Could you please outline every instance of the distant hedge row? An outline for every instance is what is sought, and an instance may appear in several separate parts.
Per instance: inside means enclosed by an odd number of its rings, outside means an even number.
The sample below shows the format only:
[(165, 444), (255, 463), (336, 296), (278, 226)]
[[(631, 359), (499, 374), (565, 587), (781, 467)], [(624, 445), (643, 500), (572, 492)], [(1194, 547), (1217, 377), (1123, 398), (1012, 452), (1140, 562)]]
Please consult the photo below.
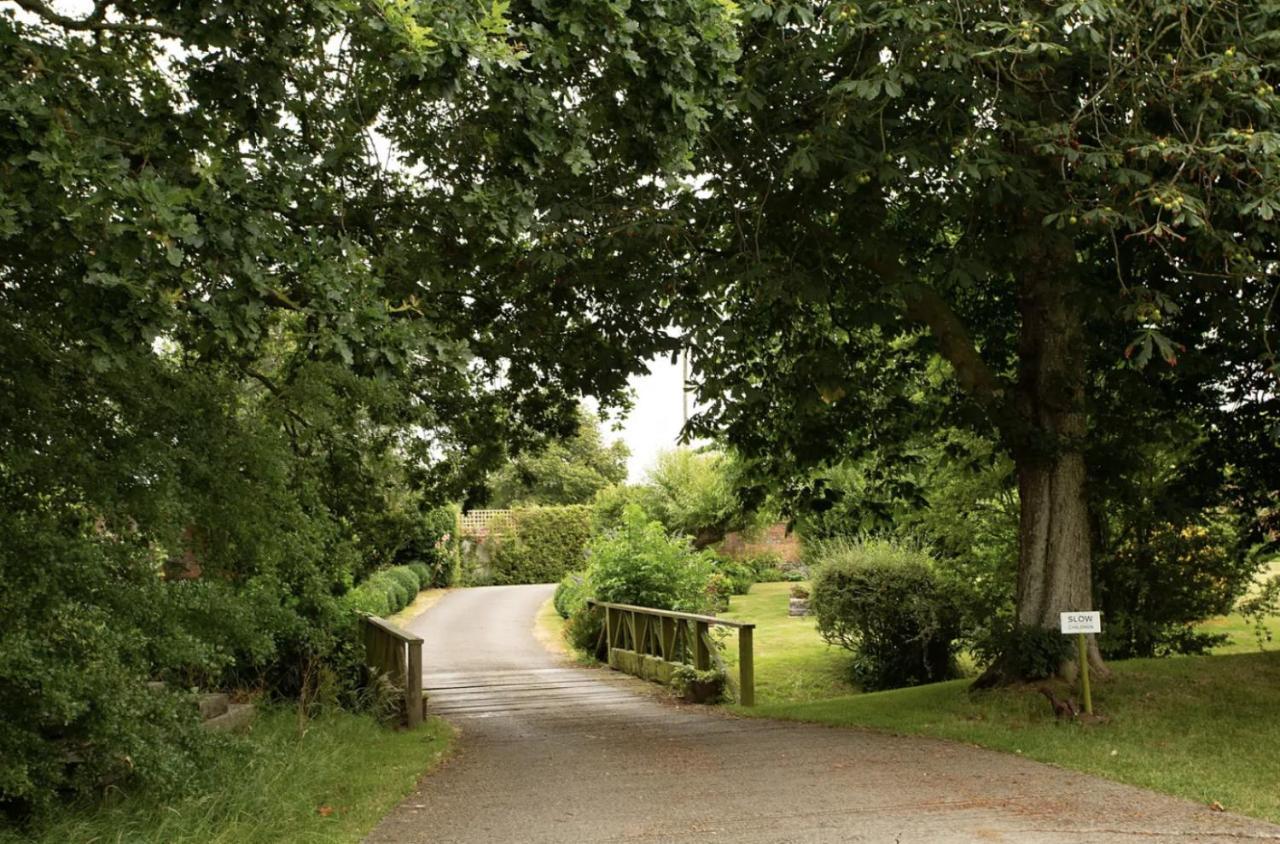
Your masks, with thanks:
[(586, 548), (592, 536), (592, 507), (588, 505), (522, 507), (512, 511), (509, 526), (493, 539), (495, 546), (491, 563), (492, 582), (499, 584), (553, 583), (562, 579), (566, 573), (583, 567)]

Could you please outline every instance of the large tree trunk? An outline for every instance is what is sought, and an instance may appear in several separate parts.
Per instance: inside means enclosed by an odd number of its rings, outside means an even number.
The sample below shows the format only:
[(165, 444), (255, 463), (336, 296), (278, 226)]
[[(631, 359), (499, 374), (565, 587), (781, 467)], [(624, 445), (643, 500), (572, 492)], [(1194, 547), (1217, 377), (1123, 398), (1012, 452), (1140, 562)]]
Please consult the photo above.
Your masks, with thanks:
[[(1019, 626), (1058, 630), (1060, 613), (1092, 609), (1092, 534), (1086, 496), (1086, 470), (1083, 449), (1087, 426), (1085, 391), (1087, 374), (1085, 345), (1077, 289), (1057, 275), (1063, 264), (1046, 261), (1040, 265), (1046, 272), (1032, 272), (1023, 280), (1021, 294), (1020, 375), (1016, 393), (1020, 417), (1028, 429), (1015, 451), (1020, 499), (1020, 533), (1016, 615)], [(1089, 663), (1102, 673), (1107, 672), (1091, 637)], [(1077, 671), (1073, 658), (1059, 668), (1069, 678)]]

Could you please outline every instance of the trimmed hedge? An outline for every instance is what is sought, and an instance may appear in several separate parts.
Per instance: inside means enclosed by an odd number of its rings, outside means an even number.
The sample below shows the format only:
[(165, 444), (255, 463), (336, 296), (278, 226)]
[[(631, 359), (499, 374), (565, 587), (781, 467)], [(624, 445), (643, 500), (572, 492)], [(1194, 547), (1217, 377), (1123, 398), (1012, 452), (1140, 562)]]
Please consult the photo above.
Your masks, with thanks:
[(432, 573), (428, 567), (420, 563), (416, 563), (379, 570), (348, 592), (345, 599), (350, 609), (356, 612), (365, 612), (380, 616), (394, 614), (410, 604), (416, 597), (420, 590), (431, 585)]
[(493, 583), (502, 585), (515, 584), (549, 583), (560, 581), (568, 572), (581, 569), (585, 559), (585, 550), (591, 539), (592, 508), (587, 505), (521, 507), (512, 511), (510, 525), (499, 538), (491, 565)]

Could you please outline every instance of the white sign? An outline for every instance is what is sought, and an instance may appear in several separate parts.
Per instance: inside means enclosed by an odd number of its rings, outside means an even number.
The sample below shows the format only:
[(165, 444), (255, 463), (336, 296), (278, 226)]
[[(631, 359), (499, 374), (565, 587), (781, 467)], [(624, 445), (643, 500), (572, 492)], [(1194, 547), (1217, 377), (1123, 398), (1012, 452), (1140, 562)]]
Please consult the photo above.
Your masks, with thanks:
[(1065, 612), (1060, 614), (1061, 632), (1064, 634), (1101, 633), (1101, 611), (1091, 611), (1089, 612)]

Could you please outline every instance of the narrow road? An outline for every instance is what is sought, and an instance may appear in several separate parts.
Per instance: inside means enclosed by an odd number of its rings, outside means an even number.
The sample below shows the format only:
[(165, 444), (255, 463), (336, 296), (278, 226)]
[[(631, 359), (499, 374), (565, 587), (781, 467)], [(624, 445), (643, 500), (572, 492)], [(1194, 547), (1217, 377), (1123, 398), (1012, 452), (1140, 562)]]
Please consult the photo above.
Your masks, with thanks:
[(721, 840), (735, 842), (1122, 842), (1126, 841), (1199, 842), (1280, 841), (1280, 827), (1210, 810), (1192, 803), (1011, 756), (947, 742), (817, 726), (728, 717), (704, 708), (672, 705), (647, 694), (644, 683), (605, 669), (572, 668), (534, 639), (535, 614), (553, 591), (550, 586), (516, 586), (453, 591), (409, 626), (425, 639), (424, 662), (431, 709), (460, 729), (456, 756), (430, 776), (370, 834), (369, 842), (656, 842)]

